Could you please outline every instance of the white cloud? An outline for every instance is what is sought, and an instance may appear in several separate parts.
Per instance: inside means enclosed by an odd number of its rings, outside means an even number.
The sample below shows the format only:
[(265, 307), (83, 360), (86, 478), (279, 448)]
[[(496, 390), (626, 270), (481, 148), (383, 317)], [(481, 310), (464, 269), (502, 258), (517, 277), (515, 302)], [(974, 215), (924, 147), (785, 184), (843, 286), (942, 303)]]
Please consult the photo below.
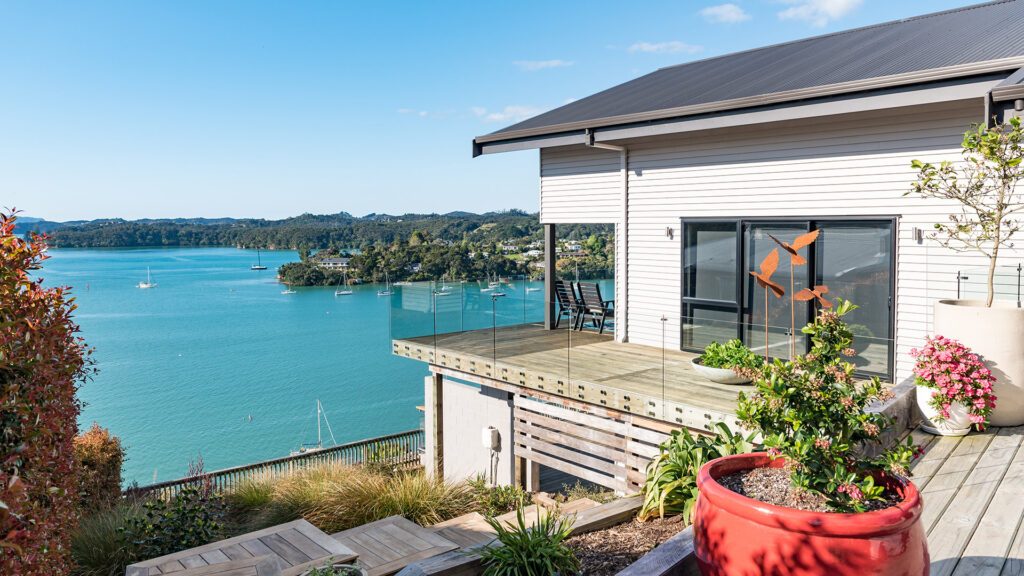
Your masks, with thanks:
[(471, 108), (472, 113), (486, 122), (518, 122), (537, 115), (547, 110), (545, 109), (531, 106), (521, 105), (509, 105), (498, 111), (492, 111), (482, 107), (475, 107)]
[(420, 110), (409, 108), (402, 108), (398, 109), (398, 114), (409, 115), (413, 115), (421, 117), (427, 117), (431, 113), (425, 110)]
[(572, 66), (575, 62), (558, 59), (553, 59), (549, 60), (524, 60), (512, 62), (514, 65), (524, 71), (536, 71), (546, 69)]
[(779, 20), (800, 20), (805, 21), (816, 27), (823, 27), (832, 21), (839, 19), (848, 14), (860, 6), (864, 0), (781, 0), (791, 6), (778, 13)]
[(706, 20), (713, 23), (737, 23), (751, 19), (751, 15), (745, 11), (738, 5), (731, 3), (711, 6), (705, 8), (700, 11), (700, 15)]
[(703, 46), (689, 44), (679, 41), (668, 41), (655, 43), (647, 42), (637, 42), (630, 46), (627, 50), (632, 53), (684, 53), (693, 54), (703, 51)]

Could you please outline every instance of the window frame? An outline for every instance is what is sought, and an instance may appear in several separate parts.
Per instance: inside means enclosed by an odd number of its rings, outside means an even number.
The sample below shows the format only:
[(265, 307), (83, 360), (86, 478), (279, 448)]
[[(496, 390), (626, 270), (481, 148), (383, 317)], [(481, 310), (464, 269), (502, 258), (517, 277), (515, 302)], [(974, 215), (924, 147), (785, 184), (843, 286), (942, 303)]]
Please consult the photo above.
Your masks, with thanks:
[[(878, 376), (889, 381), (894, 381), (895, 355), (896, 272), (899, 215), (880, 215), (876, 216), (792, 216), (778, 217), (762, 216), (740, 217), (680, 217), (680, 283), (680, 350), (700, 353), (701, 349), (684, 346), (683, 331), (686, 325), (683, 321), (692, 307), (736, 313), (736, 337), (744, 341), (745, 313), (748, 309), (747, 270), (745, 237), (750, 225), (794, 224), (803, 223), (808, 231), (819, 229), (819, 223), (855, 223), (874, 222), (880, 224), (888, 224), (890, 231), (889, 247), (890, 253), (889, 272), (888, 321), (888, 336), (892, 341), (888, 347), (886, 373), (858, 371), (857, 376)], [(737, 264), (735, 302), (688, 297), (686, 280), (687, 227), (701, 224), (734, 224), (736, 230)], [(807, 257), (808, 261), (805, 280), (809, 286), (814, 286), (820, 276), (815, 243), (809, 247)], [(806, 307), (806, 322), (813, 321), (813, 308), (809, 302)]]

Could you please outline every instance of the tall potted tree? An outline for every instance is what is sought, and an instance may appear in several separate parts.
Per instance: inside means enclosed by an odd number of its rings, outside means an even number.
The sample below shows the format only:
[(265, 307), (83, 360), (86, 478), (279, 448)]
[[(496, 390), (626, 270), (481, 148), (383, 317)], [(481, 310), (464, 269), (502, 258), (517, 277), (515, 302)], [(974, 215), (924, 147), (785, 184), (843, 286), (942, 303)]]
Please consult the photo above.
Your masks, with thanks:
[(979, 125), (966, 133), (962, 143), (963, 161), (955, 164), (947, 160), (937, 165), (914, 160), (911, 165), (919, 172), (910, 194), (915, 193), (925, 198), (959, 202), (960, 211), (950, 215), (948, 223), (937, 223), (931, 237), (945, 247), (958, 252), (975, 252), (988, 259), (986, 300), (939, 300), (934, 307), (934, 332), (940, 335), (957, 339), (983, 358), (997, 380), (995, 391), (1000, 403), (990, 416), (990, 424), (997, 426), (1015, 426), (1024, 424), (1024, 354), (1020, 351), (1024, 341), (1024, 311), (1016, 303), (995, 300), (995, 275), (1001, 250), (1013, 247), (1012, 240), (1022, 224), (1017, 215), (1024, 208), (1016, 186), (1024, 177), (1024, 135), (1019, 117), (993, 127)]

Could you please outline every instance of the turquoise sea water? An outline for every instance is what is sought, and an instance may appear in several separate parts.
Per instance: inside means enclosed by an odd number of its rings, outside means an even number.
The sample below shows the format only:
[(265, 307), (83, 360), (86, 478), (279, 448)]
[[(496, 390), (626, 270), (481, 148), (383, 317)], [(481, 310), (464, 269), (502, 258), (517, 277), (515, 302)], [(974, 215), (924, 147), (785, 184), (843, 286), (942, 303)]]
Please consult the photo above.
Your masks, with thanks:
[[(416, 406), (422, 403), (424, 364), (391, 356), (389, 347), (388, 298), (376, 296), (377, 286), (356, 286), (352, 296), (335, 297), (333, 288), (297, 288), (297, 294), (283, 296), (275, 278), (278, 265), (298, 259), (292, 251), (262, 252), (267, 271), (249, 271), (256, 252), (225, 248), (189, 248), (183, 249), (53, 250), (41, 273), (48, 285), (71, 285), (79, 307), (76, 317), (99, 365), (99, 376), (82, 386), (79, 394), (85, 404), (79, 423), (84, 427), (96, 421), (122, 438), (129, 450), (123, 478), (142, 484), (181, 477), (191, 459), (202, 454), (207, 471), (287, 455), (302, 443), (316, 441), (315, 401), (321, 399), (338, 443), (416, 428), (422, 423)], [(134, 286), (145, 277), (147, 265), (158, 288), (143, 291)]]

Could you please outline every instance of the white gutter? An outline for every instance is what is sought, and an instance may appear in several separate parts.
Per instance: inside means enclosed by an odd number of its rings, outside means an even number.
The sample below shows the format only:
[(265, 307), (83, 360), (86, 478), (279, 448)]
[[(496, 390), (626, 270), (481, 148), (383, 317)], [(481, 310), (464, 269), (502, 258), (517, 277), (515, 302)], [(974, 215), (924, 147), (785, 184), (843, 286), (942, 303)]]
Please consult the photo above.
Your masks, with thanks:
[(587, 129), (585, 145), (592, 148), (616, 151), (620, 153), (621, 195), (621, 212), (619, 228), (616, 232), (616, 244), (621, 240), (622, 249), (615, 252), (615, 264), (618, 269), (621, 263), (621, 270), (616, 273), (616, 282), (618, 286), (615, 295), (615, 341), (620, 342), (626, 342), (628, 331), (627, 325), (628, 311), (628, 190), (629, 178), (628, 171), (629, 167), (628, 148), (624, 146), (595, 142), (593, 131)]

